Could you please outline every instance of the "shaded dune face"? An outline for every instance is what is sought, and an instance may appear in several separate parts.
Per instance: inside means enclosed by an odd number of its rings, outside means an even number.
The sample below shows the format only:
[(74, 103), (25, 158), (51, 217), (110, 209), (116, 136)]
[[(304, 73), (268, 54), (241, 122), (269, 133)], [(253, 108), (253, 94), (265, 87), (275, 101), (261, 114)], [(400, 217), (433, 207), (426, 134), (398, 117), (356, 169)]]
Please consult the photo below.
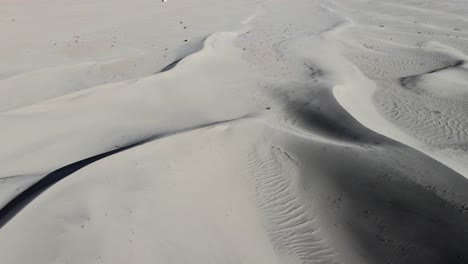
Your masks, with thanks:
[[(447, 264), (468, 263), (468, 179), (409, 145), (449, 165), (454, 166), (424, 148), (468, 150), (468, 73), (466, 20), (462, 1), (313, 0), (281, 1), (172, 1), (160, 8), (151, 1), (88, 1), (83, 5), (74, 0), (73, 8), (45, 0), (38, 8), (8, 8), (0, 27), (13, 37), (2, 49), (5, 63), (0, 66), (0, 90), (7, 99), (0, 98), (0, 124), (4, 123), (1, 157), (4, 186), (14, 191), (0, 197), (7, 202), (0, 209), (0, 263), (200, 263), (375, 264)], [(421, 140), (421, 147), (400, 135)], [(41, 37), (28, 33), (46, 28)], [(212, 33), (202, 50), (201, 38)], [(370, 107), (374, 88), (376, 108)], [(378, 109), (387, 116), (377, 116)]]
[(334, 97), (330, 88), (322, 87), (305, 87), (294, 87), (295, 91), (284, 95), (286, 99), (286, 111), (290, 113), (302, 128), (309, 131), (314, 134), (318, 134), (327, 138), (358, 144), (379, 144), (390, 140), (371, 131), (365, 127), (361, 125), (341, 107)]
[[(325, 224), (337, 251), (346, 250), (340, 255), (352, 254), (367, 260), (371, 263), (468, 263), (468, 253), (465, 246), (468, 242), (468, 195), (465, 191), (468, 187), (466, 179), (452, 170), (427, 156), (411, 148), (373, 132), (361, 125), (338, 104), (328, 88), (309, 89), (294, 95), (285, 96), (287, 109), (297, 118), (296, 125), (312, 134), (320, 136), (335, 143), (331, 144), (326, 141), (306, 141), (293, 138), (288, 144), (288, 150), (297, 158), (300, 168), (301, 192), (310, 208), (323, 208), (319, 212), (319, 216)], [(340, 248), (339, 239), (346, 236), (352, 242)]]

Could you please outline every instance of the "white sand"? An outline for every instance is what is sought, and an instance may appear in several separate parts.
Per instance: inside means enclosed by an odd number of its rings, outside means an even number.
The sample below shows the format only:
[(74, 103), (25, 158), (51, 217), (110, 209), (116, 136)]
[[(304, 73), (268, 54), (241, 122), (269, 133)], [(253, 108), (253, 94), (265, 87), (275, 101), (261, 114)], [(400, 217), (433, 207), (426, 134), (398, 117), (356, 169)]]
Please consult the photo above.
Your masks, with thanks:
[[(0, 263), (10, 263), (306, 263), (467, 263), (468, 223), (468, 111), (468, 66), (464, 63), (468, 53), (468, 6), (462, 1), (304, 0), (286, 1), (274, 0), (208, 1), (98, 0), (28, 1), (0, 0), (0, 57), (0, 208)], [(113, 150), (109, 155), (86, 161)]]

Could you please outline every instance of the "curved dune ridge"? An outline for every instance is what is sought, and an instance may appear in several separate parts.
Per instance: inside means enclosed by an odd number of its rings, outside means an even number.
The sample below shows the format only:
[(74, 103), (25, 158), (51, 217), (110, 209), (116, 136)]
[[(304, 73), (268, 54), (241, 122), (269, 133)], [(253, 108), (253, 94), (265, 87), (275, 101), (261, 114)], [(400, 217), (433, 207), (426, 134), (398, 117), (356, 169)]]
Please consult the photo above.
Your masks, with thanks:
[[(75, 1), (30, 3), (6, 0), (0, 14), (0, 27), (6, 36), (27, 33), (0, 44), (0, 119), (0, 263), (281, 263), (301, 264), (424, 263), (431, 264), (468, 263), (468, 223), (467, 88), (468, 20), (464, 17), (468, 7), (460, 1), (307, 0), (283, 1), (174, 1)], [(41, 37), (31, 34), (39, 28), (50, 28)]]

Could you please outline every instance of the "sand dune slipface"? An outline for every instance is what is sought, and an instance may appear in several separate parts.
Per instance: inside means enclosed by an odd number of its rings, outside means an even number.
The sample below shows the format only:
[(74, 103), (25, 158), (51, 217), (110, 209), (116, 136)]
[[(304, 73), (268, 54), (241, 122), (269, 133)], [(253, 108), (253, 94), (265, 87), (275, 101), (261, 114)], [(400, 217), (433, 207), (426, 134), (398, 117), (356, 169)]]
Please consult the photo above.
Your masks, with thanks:
[[(466, 116), (465, 101), (466, 94), (464, 73), (467, 49), (466, 34), (467, 21), (459, 15), (466, 12), (466, 7), (455, 1), (449, 1), (442, 7), (436, 3), (415, 1), (406, 3), (399, 1), (372, 1), (372, 5), (363, 5), (358, 2), (333, 1), (329, 3), (342, 16), (348, 17), (355, 24), (335, 36), (346, 46), (353, 47), (344, 53), (347, 58), (360, 68), (364, 75), (373, 81), (377, 87), (374, 100), (380, 113), (399, 128), (392, 131), (374, 128), (378, 132), (397, 139), (428, 154), (466, 176), (466, 152), (465, 147)], [(368, 126), (373, 125), (355, 116)], [(404, 131), (405, 135), (399, 134), (398, 130)], [(413, 139), (405, 136), (410, 135)]]
[[(330, 93), (322, 93), (322, 95), (314, 94), (306, 101), (314, 103), (294, 109), (295, 116), (302, 116), (298, 123), (312, 134), (318, 133), (333, 141), (294, 139), (288, 150), (301, 166), (301, 188), (307, 205), (314, 210), (323, 223), (321, 227), (331, 236), (329, 240), (335, 242), (335, 252), (345, 256), (346, 263), (412, 263), (421, 261), (425, 263), (464, 263), (467, 257), (464, 248), (459, 242), (467, 239), (467, 216), (466, 205), (468, 197), (466, 191), (467, 183), (464, 177), (421, 153), (404, 145), (374, 133), (359, 124), (332, 99)], [(321, 112), (322, 117), (318, 120), (329, 119), (311, 125), (311, 117), (317, 116), (316, 111), (322, 107), (328, 110)], [(332, 120), (346, 127), (346, 131), (328, 125)], [(298, 104), (307, 98), (301, 97)]]
[[(0, 96), (0, 114), (0, 263), (276, 263), (301, 264), (426, 263), (431, 264), (468, 263), (468, 192), (466, 144), (467, 56), (468, 20), (463, 17), (466, 6), (462, 2), (306, 0), (284, 1), (152, 1), (66, 1), (51, 6), (50, 0), (35, 4), (7, 1), (0, 27), (8, 32), (32, 32), (35, 28), (17, 10), (51, 15), (37, 24), (51, 29), (33, 43), (28, 35), (0, 44), (0, 51), (6, 58), (0, 65)], [(14, 45), (18, 50), (30, 52), (30, 56), (10, 54)], [(62, 16), (70, 17), (60, 27), (53, 23)]]

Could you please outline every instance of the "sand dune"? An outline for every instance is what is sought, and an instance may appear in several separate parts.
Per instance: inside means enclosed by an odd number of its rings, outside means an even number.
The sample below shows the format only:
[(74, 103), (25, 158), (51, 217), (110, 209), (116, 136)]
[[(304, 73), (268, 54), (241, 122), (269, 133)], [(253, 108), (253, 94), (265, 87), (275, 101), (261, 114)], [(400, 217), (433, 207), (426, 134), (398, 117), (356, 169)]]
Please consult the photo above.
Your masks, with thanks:
[(468, 212), (467, 97), (468, 7), (461, 1), (300, 0), (290, 1), (151, 1), (147, 0), (51, 1), (34, 2), (3, 0), (0, 27), (6, 39), (0, 45), (0, 167), (0, 262), (8, 263), (357, 263), (468, 263)]

